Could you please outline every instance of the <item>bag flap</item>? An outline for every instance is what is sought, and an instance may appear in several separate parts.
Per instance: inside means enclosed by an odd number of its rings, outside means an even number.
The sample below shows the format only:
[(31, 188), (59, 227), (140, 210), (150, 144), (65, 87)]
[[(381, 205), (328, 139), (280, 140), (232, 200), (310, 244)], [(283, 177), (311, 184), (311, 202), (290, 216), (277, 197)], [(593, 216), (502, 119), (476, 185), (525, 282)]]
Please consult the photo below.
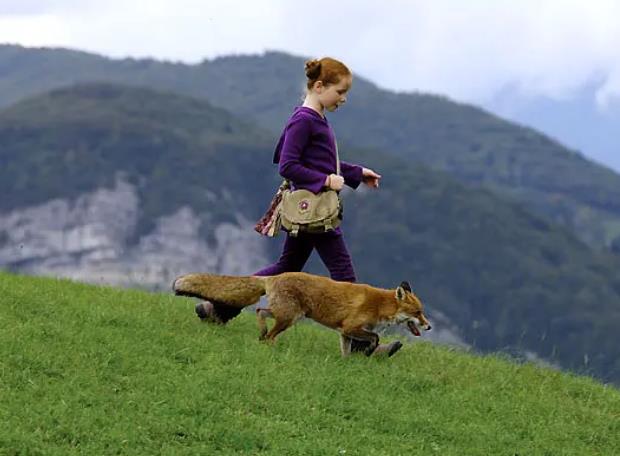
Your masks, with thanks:
[(308, 224), (322, 221), (336, 216), (339, 212), (340, 203), (338, 194), (334, 191), (327, 191), (316, 194), (304, 189), (293, 191), (284, 191), (283, 196), (281, 210), (281, 214), (291, 222), (298, 224)]

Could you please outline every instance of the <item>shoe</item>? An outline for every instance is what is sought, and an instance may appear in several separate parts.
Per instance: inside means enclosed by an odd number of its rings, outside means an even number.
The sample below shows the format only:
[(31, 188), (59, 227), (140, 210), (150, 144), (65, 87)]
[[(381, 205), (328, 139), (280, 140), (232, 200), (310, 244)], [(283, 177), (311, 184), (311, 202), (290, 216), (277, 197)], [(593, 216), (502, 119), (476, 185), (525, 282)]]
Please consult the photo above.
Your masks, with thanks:
[(211, 305), (209, 310), (206, 309), (208, 308), (204, 305), (208, 303), (206, 302), (198, 302), (195, 307), (195, 311), (198, 317), (202, 320), (208, 318), (210, 309), (212, 312), (212, 305)]
[(202, 301), (196, 304), (195, 309), (196, 315), (204, 322), (209, 322), (213, 323), (222, 324), (221, 319), (217, 315), (215, 311), (214, 306), (211, 302), (207, 301)]
[(216, 302), (211, 302), (205, 300), (196, 304), (195, 311), (198, 317), (204, 322), (209, 322), (223, 325), (241, 313), (242, 309)]

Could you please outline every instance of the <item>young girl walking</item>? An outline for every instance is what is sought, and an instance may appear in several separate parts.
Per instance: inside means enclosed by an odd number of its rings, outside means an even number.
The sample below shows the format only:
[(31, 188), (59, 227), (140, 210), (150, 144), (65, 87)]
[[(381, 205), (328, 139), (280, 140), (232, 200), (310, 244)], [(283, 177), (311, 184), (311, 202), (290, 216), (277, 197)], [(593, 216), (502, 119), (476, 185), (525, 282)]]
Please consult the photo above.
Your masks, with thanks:
[[(305, 73), (307, 77), (307, 89), (303, 104), (294, 108), (275, 149), (273, 162), (278, 164), (280, 175), (291, 182), (293, 190), (306, 189), (316, 194), (325, 189), (340, 191), (345, 184), (354, 189), (362, 183), (372, 188), (378, 188), (381, 176), (371, 169), (340, 161), (341, 175), (336, 174), (337, 156), (335, 135), (325, 115), (325, 111), (334, 112), (345, 103), (352, 83), (352, 73), (343, 63), (333, 58), (325, 58), (305, 61)], [(333, 280), (355, 282), (356, 278), (351, 259), (346, 246), (342, 231), (339, 227), (324, 233), (315, 234), (301, 232), (295, 236), (287, 234), (281, 255), (277, 262), (256, 272), (254, 276), (269, 276), (289, 272), (301, 271), (315, 247)], [(222, 309), (219, 305), (214, 320), (224, 323), (238, 314), (238, 309)], [(213, 317), (214, 307), (208, 303), (199, 303), (196, 307), (197, 315), (205, 320)], [(379, 346), (374, 353), (386, 353), (390, 356), (403, 346), (397, 341), (390, 344)], [(367, 342), (352, 340), (352, 351), (361, 351), (367, 346)]]

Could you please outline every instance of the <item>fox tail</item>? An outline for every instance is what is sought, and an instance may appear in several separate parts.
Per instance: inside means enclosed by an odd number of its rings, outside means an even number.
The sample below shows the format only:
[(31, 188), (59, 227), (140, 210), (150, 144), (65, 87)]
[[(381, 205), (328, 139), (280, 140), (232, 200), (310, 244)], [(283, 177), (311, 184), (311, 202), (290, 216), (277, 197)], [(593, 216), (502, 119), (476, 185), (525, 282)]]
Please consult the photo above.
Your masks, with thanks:
[(240, 308), (252, 305), (259, 301), (260, 297), (266, 293), (265, 277), (249, 276), (228, 276), (220, 275), (195, 273), (181, 276), (174, 280), (172, 287), (176, 295), (194, 297), (226, 304), (233, 307)]

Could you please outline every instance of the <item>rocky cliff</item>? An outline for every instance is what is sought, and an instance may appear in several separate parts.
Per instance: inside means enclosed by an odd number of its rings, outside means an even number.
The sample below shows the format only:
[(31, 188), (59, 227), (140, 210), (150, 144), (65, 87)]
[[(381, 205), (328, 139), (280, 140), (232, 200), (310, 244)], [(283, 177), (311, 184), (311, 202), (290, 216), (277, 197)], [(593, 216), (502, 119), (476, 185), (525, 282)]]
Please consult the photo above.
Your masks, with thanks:
[(236, 223), (219, 223), (214, 229), (214, 242), (209, 243), (199, 235), (201, 220), (190, 207), (171, 208), (170, 214), (156, 219), (154, 231), (138, 238), (138, 242), (131, 242), (140, 211), (140, 200), (135, 187), (119, 178), (112, 189), (101, 188), (72, 200), (64, 199), (53, 199), (43, 204), (17, 209), (0, 215), (0, 267), (29, 274), (65, 277), (87, 282), (167, 290), (174, 276), (191, 271), (211, 271), (227, 274), (250, 274), (268, 262), (265, 245), (252, 229), (253, 223), (238, 213)]

